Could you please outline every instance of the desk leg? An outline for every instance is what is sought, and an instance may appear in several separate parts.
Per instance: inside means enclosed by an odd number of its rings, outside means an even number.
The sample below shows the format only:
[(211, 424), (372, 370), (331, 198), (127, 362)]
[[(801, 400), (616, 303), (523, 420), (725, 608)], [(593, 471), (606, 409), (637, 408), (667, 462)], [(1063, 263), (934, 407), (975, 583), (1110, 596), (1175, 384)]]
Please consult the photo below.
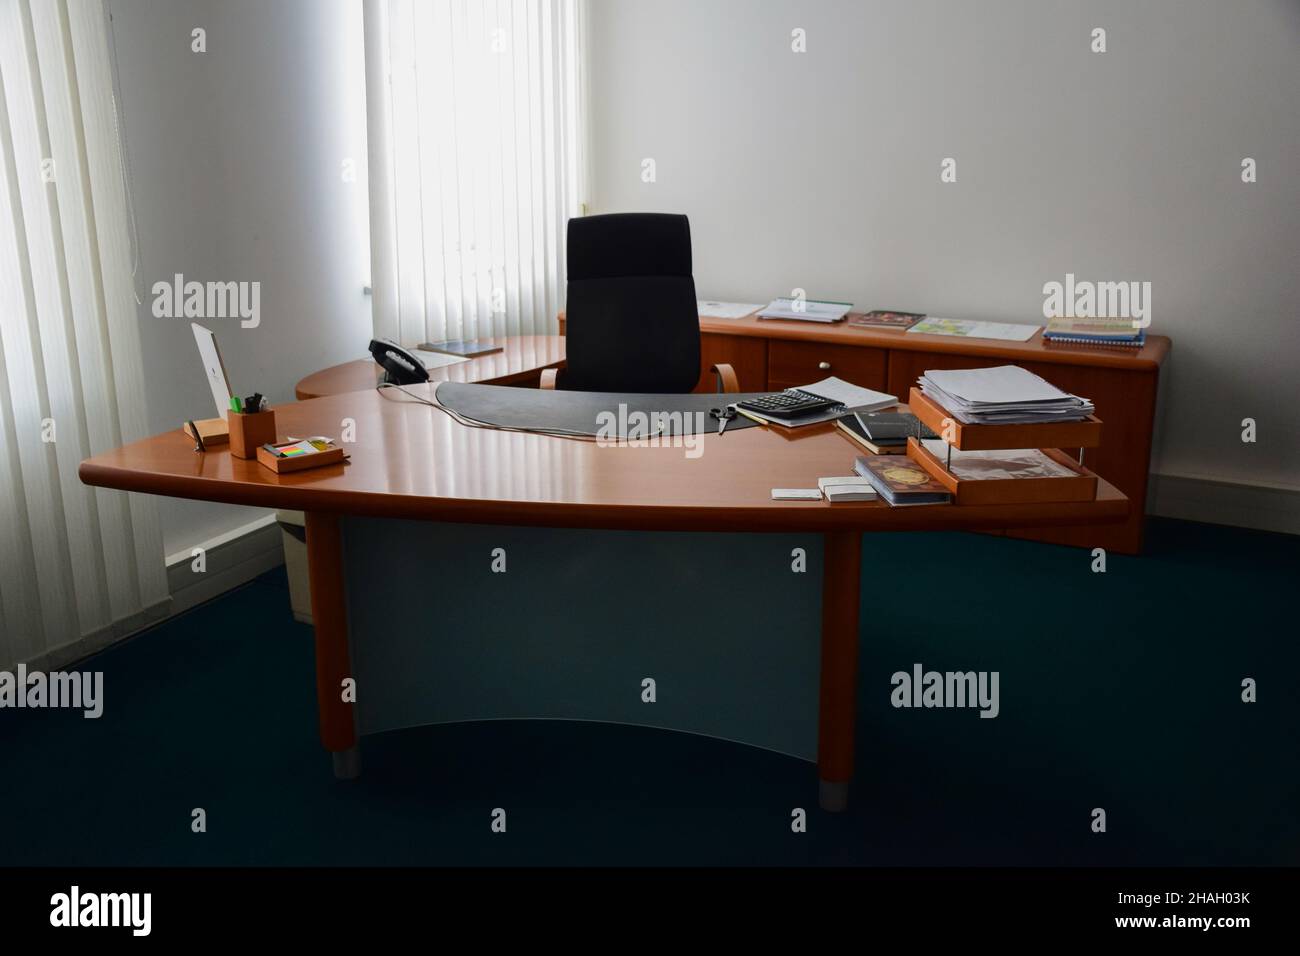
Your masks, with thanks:
[(852, 776), (858, 663), (861, 532), (831, 532), (824, 535), (824, 553), (818, 750), (819, 802), (823, 811), (840, 812), (847, 808), (849, 782)]
[(342, 701), (342, 680), (352, 676), (348, 645), (348, 635), (339, 520), (337, 515), (306, 512), (305, 523), (312, 611), (315, 635), (316, 676), (320, 734), (323, 745), (332, 753), (335, 777), (350, 779), (359, 775), (359, 756), (352, 704)]

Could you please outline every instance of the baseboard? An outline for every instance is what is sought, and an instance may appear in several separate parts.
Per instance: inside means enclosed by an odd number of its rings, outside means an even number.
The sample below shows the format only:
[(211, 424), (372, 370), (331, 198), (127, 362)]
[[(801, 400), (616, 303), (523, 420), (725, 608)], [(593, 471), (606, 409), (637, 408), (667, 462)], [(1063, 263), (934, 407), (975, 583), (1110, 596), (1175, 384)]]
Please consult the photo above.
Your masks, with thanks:
[(1151, 474), (1147, 507), (1147, 514), (1193, 521), (1300, 535), (1300, 489), (1240, 483), (1192, 476)]
[(109, 626), (47, 651), (25, 662), (29, 670), (48, 672), (78, 664), (138, 632), (223, 594), (282, 564), (284, 560), (281, 533), (273, 513), (201, 543), (206, 566), (203, 572), (193, 571), (193, 551), (178, 552), (166, 559), (169, 598)]
[(46, 673), (64, 670), (100, 652), (137, 632), (164, 620), (172, 614), (172, 600), (168, 598), (156, 604), (100, 630), (84, 635), (69, 643), (48, 650), (26, 661), (25, 664), (29, 672), (38, 671)]
[(172, 597), (171, 614), (178, 614), (231, 590), (282, 564), (283, 556), (281, 533), (273, 513), (198, 545), (204, 549), (205, 569), (200, 573), (193, 569), (195, 559), (191, 550), (179, 552), (167, 558), (168, 587)]

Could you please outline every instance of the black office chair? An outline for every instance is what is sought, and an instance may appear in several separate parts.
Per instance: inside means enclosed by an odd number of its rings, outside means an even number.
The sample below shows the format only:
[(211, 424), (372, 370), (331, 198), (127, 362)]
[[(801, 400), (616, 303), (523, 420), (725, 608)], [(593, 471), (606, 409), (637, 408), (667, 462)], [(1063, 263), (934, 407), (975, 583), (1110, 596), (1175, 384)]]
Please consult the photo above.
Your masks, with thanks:
[[(566, 316), (566, 368), (545, 370), (540, 387), (582, 391), (653, 393), (685, 393), (694, 390), (701, 375), (700, 328), (692, 266), (689, 220), (685, 215), (632, 213), (570, 218), (567, 231), (568, 269)], [(739, 392), (739, 385), (731, 365), (713, 365), (720, 391)]]

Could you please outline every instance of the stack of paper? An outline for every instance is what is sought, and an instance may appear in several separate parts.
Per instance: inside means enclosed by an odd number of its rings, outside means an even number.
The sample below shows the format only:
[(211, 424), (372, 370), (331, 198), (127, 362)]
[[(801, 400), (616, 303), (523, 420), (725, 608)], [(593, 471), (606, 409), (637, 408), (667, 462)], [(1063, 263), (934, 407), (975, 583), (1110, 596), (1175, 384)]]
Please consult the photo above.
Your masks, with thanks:
[(877, 499), (877, 493), (868, 478), (855, 475), (840, 477), (827, 477), (818, 479), (818, 486), (828, 501), (834, 502), (851, 501), (868, 501)]
[(786, 298), (777, 298), (758, 314), (758, 319), (782, 319), (833, 323), (843, 321), (852, 307), (852, 303), (829, 302), (810, 300), (797, 300)]
[(1064, 392), (1039, 377), (1018, 366), (1002, 366), (992, 368), (926, 371), (919, 380), (922, 391), (964, 424), (1006, 424), (1078, 421), (1086, 418), (1096, 410), (1090, 401)]

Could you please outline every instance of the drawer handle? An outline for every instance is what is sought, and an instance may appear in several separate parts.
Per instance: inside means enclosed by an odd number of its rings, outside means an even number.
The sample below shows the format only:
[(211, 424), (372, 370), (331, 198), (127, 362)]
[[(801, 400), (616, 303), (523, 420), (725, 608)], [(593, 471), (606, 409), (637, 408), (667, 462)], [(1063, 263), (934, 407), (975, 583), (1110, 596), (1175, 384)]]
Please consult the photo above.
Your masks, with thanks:
[(824, 361), (820, 361), (817, 367), (821, 370), (826, 371), (831, 369), (831, 363)]

